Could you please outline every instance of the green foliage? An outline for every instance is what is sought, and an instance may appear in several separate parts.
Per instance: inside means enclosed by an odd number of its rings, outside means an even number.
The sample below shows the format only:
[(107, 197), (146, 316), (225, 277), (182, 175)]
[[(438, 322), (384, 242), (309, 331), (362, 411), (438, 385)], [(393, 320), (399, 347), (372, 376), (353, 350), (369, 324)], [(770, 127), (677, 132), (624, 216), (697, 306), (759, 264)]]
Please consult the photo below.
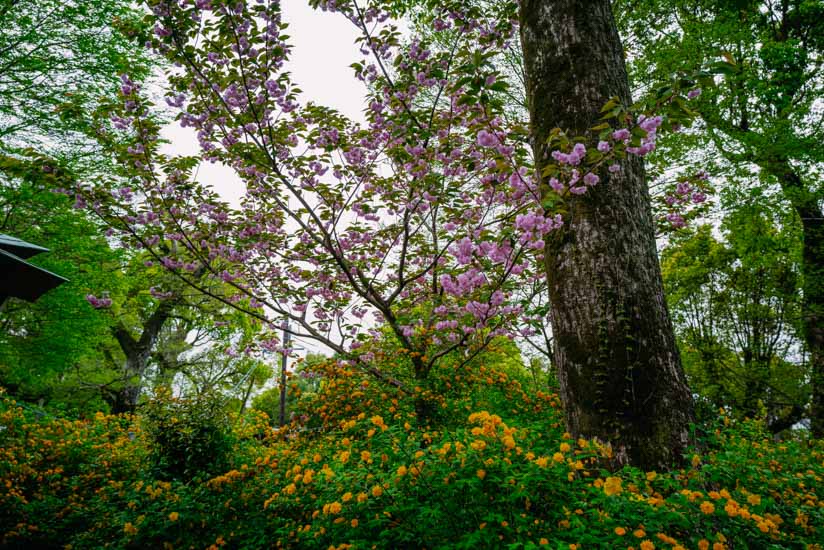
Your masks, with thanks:
[(125, 255), (113, 251), (93, 217), (73, 208), (71, 199), (54, 191), (67, 190), (77, 183), (112, 173), (112, 165), (100, 151), (90, 113), (117, 95), (120, 74), (128, 72), (140, 81), (148, 75), (152, 63), (142, 44), (146, 37), (141, 12), (128, 1), (0, 0), (0, 18), (3, 24), (0, 45), (0, 231), (51, 249), (31, 261), (70, 280), (33, 304), (10, 300), (0, 316), (0, 381), (24, 399), (84, 414), (104, 407), (102, 389), (108, 390), (117, 385), (117, 366), (123, 360), (112, 335), (115, 319), (90, 307), (84, 296), (106, 292), (114, 299), (121, 298), (129, 285), (120, 269)]
[[(100, 161), (84, 136), (93, 129), (86, 114), (114, 95), (118, 73), (145, 74), (148, 61), (135, 45), (147, 33), (129, 4), (124, 2), (0, 0), (6, 33), (0, 38), (0, 150), (0, 195), (5, 231), (53, 249), (35, 262), (71, 280), (32, 306), (11, 302), (0, 318), (0, 381), (21, 399), (86, 413), (103, 408), (100, 388), (120, 389), (122, 354), (112, 336), (116, 329), (138, 337), (161, 304), (148, 286), (175, 293), (174, 319), (161, 329), (153, 356), (154, 384), (181, 384), (196, 396), (183, 400), (158, 387), (136, 417), (96, 415), (82, 422), (56, 418), (11, 399), (0, 400), (0, 545), (73, 548), (260, 547), (496, 548), (652, 546), (793, 548), (820, 543), (824, 523), (822, 443), (791, 433), (777, 443), (767, 433), (797, 417), (808, 399), (807, 374), (798, 362), (799, 238), (790, 221), (737, 203), (722, 225), (722, 240), (707, 226), (675, 238), (664, 254), (664, 273), (688, 371), (706, 412), (691, 466), (668, 473), (605, 470), (612, 452), (597, 441), (573, 440), (563, 432), (563, 410), (538, 364), (526, 368), (513, 342), (499, 337), (466, 354), (452, 350), (421, 374), (412, 364), (431, 359), (404, 348), (388, 330), (379, 341), (364, 341), (364, 355), (386, 378), (380, 383), (360, 369), (323, 358), (308, 358), (289, 379), (288, 426), (275, 432), (266, 425), (279, 409), (279, 388), (258, 395), (251, 412), (235, 419), (227, 413), (225, 392), (245, 384), (241, 410), (255, 386), (263, 385), (272, 372), (249, 357), (229, 358), (224, 349), (250, 345), (260, 326), (182, 287), (156, 265), (142, 269), (145, 258), (114, 253), (95, 225), (50, 189), (61, 186), (48, 167), (85, 168)], [(821, 12), (817, 2), (791, 2), (789, 32), (780, 37), (755, 2), (638, 1), (621, 23), (641, 38), (631, 47), (650, 54), (633, 62), (633, 75), (692, 74), (707, 63), (724, 79), (718, 89), (705, 86), (699, 110), (710, 131), (671, 138), (661, 152), (670, 157), (713, 143), (728, 160), (714, 167), (736, 178), (752, 173), (750, 162), (765, 166), (764, 178), (776, 176), (771, 158), (789, 158), (807, 168), (822, 159), (820, 127), (811, 122), (821, 80), (808, 76), (819, 67)], [(514, 99), (502, 82), (485, 87), (486, 77), (503, 70), (494, 59), (461, 53), (465, 103), (496, 106)], [(682, 78), (671, 86), (652, 89), (647, 104), (665, 103), (670, 122), (685, 122), (696, 114), (678, 96), (696, 83)], [(94, 311), (82, 296), (105, 289), (115, 301), (111, 311)], [(670, 23), (672, 10), (683, 16), (683, 34), (657, 40)], [(604, 109), (606, 121), (627, 114), (615, 103)], [(662, 26), (646, 37), (637, 17)], [(407, 1), (392, 2), (397, 14), (416, 8)], [(26, 144), (48, 150), (50, 158), (20, 148)], [(751, 193), (761, 207), (766, 196), (759, 188)], [(511, 17), (516, 3), (504, 2), (501, 9)], [(148, 383), (147, 372), (139, 372), (132, 382)], [(421, 419), (421, 401), (434, 412)], [(434, 336), (425, 330), (414, 334), (423, 341)], [(199, 353), (202, 342), (218, 343)]]
[(794, 228), (770, 219), (769, 212), (755, 205), (738, 205), (722, 224), (724, 240), (718, 240), (708, 225), (681, 234), (663, 251), (662, 266), (669, 303), (680, 341), (685, 365), (693, 389), (712, 404), (712, 408), (731, 406), (736, 414), (744, 416), (768, 415), (776, 430), (785, 429), (801, 419), (809, 397), (808, 372), (798, 353), (801, 348), (799, 314), (800, 302), (798, 272), (799, 253)]
[[(74, 208), (70, 197), (54, 192), (76, 176), (69, 166), (29, 150), (27, 156), (0, 154), (0, 231), (51, 249), (31, 259), (33, 263), (70, 279), (33, 303), (10, 299), (0, 313), (0, 381), (20, 399), (79, 413), (92, 413), (114, 403), (126, 384), (147, 382), (149, 365), (157, 374), (156, 383), (170, 383), (177, 373), (186, 370), (188, 383), (198, 391), (231, 388), (252, 366), (243, 356), (235, 360), (224, 353), (230, 342), (245, 348), (259, 330), (259, 324), (189, 288), (160, 266), (146, 267), (146, 256), (113, 249), (99, 227), (84, 211)], [(122, 342), (139, 342), (148, 329), (158, 332), (146, 368), (140, 372), (127, 372), (124, 368), (126, 352)], [(84, 296), (105, 294), (113, 300), (111, 309), (94, 310)], [(261, 386), (269, 371), (258, 366), (250, 382)], [(158, 299), (152, 289), (172, 295), (171, 301)], [(171, 304), (175, 306), (161, 318), (157, 313)], [(220, 285), (211, 284), (208, 291), (220, 293)], [(199, 354), (189, 353), (197, 342)]]
[[(273, 425), (277, 425), (278, 421), (280, 406), (280, 387), (273, 387), (263, 391), (254, 398), (252, 402), (252, 408), (264, 413), (270, 418)], [(289, 405), (289, 397), (287, 391), (287, 407), (286, 411), (287, 419), (291, 416), (292, 409)]]
[[(32, 263), (68, 278), (68, 282), (49, 292), (34, 304), (10, 299), (0, 314), (0, 381), (22, 398), (32, 401), (59, 401), (65, 407), (93, 412), (101, 407), (99, 392), (87, 384), (105, 383), (111, 379), (103, 358), (103, 350), (112, 350), (115, 345), (110, 334), (111, 319), (90, 306), (84, 296), (105, 287), (114, 298), (123, 290), (124, 279), (119, 269), (122, 256), (111, 249), (94, 224), (82, 213), (74, 209), (66, 195), (52, 193), (48, 176), (37, 159), (30, 161), (6, 157), (0, 167), (0, 212), (3, 216), (0, 231), (51, 249), (31, 259)], [(4, 173), (16, 176), (7, 179)]]
[(152, 467), (161, 479), (177, 479), (185, 481), (198, 477), (214, 475), (227, 469), (233, 444), (230, 422), (223, 407), (222, 399), (211, 393), (200, 394), (191, 398), (177, 398), (172, 396), (170, 391), (160, 388), (154, 397), (143, 406), (141, 425), (150, 443), (151, 452), (149, 456)]
[[(824, 89), (821, 75), (824, 43), (821, 39), (824, 4), (817, 0), (720, 2), (715, 0), (619, 0), (615, 2), (615, 12), (628, 44), (629, 71), (638, 93), (644, 95), (664, 74), (708, 66), (716, 75), (716, 86), (704, 87), (694, 106), (703, 124), (679, 136), (664, 136), (655, 155), (650, 156), (654, 172), (669, 179), (673, 172), (704, 170), (716, 177), (714, 182), (727, 188), (721, 195), (727, 203), (732, 194), (747, 198), (776, 213), (792, 208), (794, 216), (785, 222), (799, 228), (793, 235), (803, 250), (799, 285), (803, 299), (800, 305), (805, 345), (809, 356), (812, 397), (809, 415), (813, 432), (820, 436), (824, 429), (824, 344), (820, 329), (824, 311), (824, 233), (822, 227), (824, 196), (821, 173), (824, 156), (824, 127), (820, 102)], [(795, 260), (784, 257), (780, 260), (786, 265)]]
[[(601, 467), (611, 451), (594, 441), (572, 440), (564, 433), (556, 395), (520, 393), (515, 385), (502, 383), (494, 367), (476, 389), (477, 395), (502, 391), (511, 401), (497, 401), (498, 409), (465, 411), (448, 427), (417, 428), (410, 408), (381, 397), (378, 388), (355, 397), (346, 383), (326, 392), (337, 420), (322, 431), (291, 430), (287, 436), (267, 437), (264, 417), (248, 417), (236, 425), (231, 461), (211, 478), (160, 481), (143, 456), (156, 452), (150, 438), (129, 436), (128, 419), (100, 416), (88, 423), (33, 417), (6, 399), (0, 407), (0, 459), (0, 513), (3, 519), (0, 544), (13, 546), (28, 543), (93, 548), (108, 544), (126, 548), (175, 546), (257, 548), (274, 545), (303, 548), (428, 548), (638, 547), (642, 543), (674, 548), (800, 548), (820, 541), (824, 515), (819, 492), (824, 476), (822, 442), (791, 438), (777, 443), (765, 434), (763, 424), (735, 421), (723, 412), (702, 429), (702, 450), (696, 450), (688, 467), (670, 473), (644, 472), (629, 467), (612, 474)], [(348, 397), (352, 409), (342, 412)]]
[(31, 147), (87, 165), (95, 165), (100, 159), (94, 152), (94, 140), (86, 137), (91, 130), (89, 114), (95, 110), (102, 98), (113, 97), (116, 92), (120, 73), (129, 73), (140, 79), (148, 74), (151, 63), (142, 45), (147, 36), (147, 30), (141, 20), (141, 14), (132, 3), (121, 0), (0, 0), (0, 19), (4, 25), (0, 37), (0, 150), (7, 151), (24, 147)]
[[(670, 137), (675, 149), (662, 155), (664, 159), (677, 158), (678, 150), (704, 148), (706, 153), (695, 158), (709, 161), (716, 169), (729, 173), (737, 168), (752, 169), (747, 163), (763, 166), (789, 158), (804, 164), (803, 172), (823, 159), (821, 113), (814, 106), (822, 91), (820, 54), (824, 43), (821, 38), (823, 6), (818, 1), (800, 0), (785, 2), (782, 8), (774, 2), (730, 2), (679, 0), (646, 0), (631, 3), (621, 0), (615, 4), (615, 11), (631, 54), (630, 72), (636, 87), (644, 91), (674, 72), (710, 66), (725, 76), (717, 86), (705, 89), (696, 107), (707, 126), (686, 138)], [(717, 153), (734, 164), (725, 166), (721, 158), (712, 159)]]

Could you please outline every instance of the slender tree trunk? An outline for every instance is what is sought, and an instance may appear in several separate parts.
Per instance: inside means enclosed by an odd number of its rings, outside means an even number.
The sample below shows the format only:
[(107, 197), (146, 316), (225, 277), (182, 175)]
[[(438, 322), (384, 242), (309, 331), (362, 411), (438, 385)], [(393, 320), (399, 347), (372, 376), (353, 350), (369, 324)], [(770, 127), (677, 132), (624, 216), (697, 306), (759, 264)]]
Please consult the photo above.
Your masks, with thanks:
[[(247, 387), (244, 393), (239, 411), (239, 415), (242, 415), (246, 409), (251, 393), (254, 387), (254, 383), (255, 381), (253, 377), (250, 377), (248, 383)], [(237, 418), (240, 420), (240, 417)]]
[(814, 437), (824, 439), (824, 221), (819, 207), (814, 214), (816, 218), (809, 218), (806, 222), (802, 220), (804, 245), (804, 257), (803, 271), (804, 277), (802, 311), (806, 342), (810, 355), (810, 366), (812, 391), (811, 416), (811, 430)]
[(811, 192), (786, 158), (771, 162), (762, 163), (762, 167), (774, 175), (781, 184), (784, 196), (789, 200), (800, 219), (802, 227), (802, 264), (803, 284), (802, 317), (805, 341), (810, 355), (810, 366), (812, 394), (810, 415), (812, 435), (817, 438), (824, 438), (824, 213), (821, 206), (822, 196)]
[[(570, 433), (611, 442), (617, 465), (629, 463), (649, 469), (665, 469), (681, 461), (683, 452), (690, 441), (690, 424), (693, 420), (693, 402), (685, 380), (665, 300), (655, 244), (653, 223), (643, 164), (635, 157), (622, 163), (622, 172), (606, 178), (584, 196), (571, 198), (564, 229), (548, 240), (545, 255), (554, 342), (554, 355)], [(541, 169), (550, 152), (545, 144), (549, 131), (558, 126), (574, 135), (587, 135), (609, 97), (618, 96), (625, 105), (631, 101), (622, 48), (608, 0), (521, 0), (521, 37), (537, 170)]]

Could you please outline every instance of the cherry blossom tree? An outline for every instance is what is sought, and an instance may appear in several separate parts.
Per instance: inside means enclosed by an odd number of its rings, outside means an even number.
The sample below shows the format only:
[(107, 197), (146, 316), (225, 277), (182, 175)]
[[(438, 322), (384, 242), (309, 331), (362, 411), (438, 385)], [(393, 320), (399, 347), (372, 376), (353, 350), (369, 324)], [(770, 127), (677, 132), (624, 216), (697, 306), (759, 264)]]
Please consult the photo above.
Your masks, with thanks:
[[(423, 15), (438, 38), (437, 48), (415, 36), (405, 38), (392, 21), (411, 7), (400, 3), (356, 0), (315, 2), (318, 8), (339, 13), (359, 29), (362, 59), (352, 66), (369, 91), (364, 124), (355, 122), (324, 106), (299, 101), (299, 90), (284, 69), (290, 50), (277, 1), (150, 0), (155, 34), (149, 46), (171, 61), (165, 102), (177, 111), (180, 124), (195, 131), (201, 151), (195, 158), (162, 155), (151, 98), (124, 74), (119, 105), (113, 105), (97, 129), (102, 140), (112, 143), (123, 169), (117, 184), (95, 185), (78, 191), (78, 206), (87, 207), (107, 222), (125, 246), (144, 249), (175, 275), (213, 297), (267, 322), (273, 333), (259, 345), (280, 352), (282, 345), (275, 332), (288, 320), (291, 334), (323, 343), (351, 364), (416, 397), (416, 409), (422, 422), (431, 415), (425, 395), (428, 374), (444, 356), (458, 351), (468, 363), (497, 336), (515, 334), (532, 315), (519, 290), (543, 277), (544, 252), (554, 235), (561, 235), (575, 206), (637, 162), (627, 160), (653, 150), (657, 132), (679, 126), (690, 117), (686, 109), (672, 109), (695, 83), (684, 79), (662, 91), (652, 102), (631, 106), (622, 97), (605, 103), (600, 125), (538, 135), (552, 153), (535, 169), (532, 159), (535, 137), (526, 123), (508, 118), (502, 96), (508, 85), (495, 60), (518, 36), (517, 4), (442, 4)], [(365, 341), (378, 336), (378, 324), (389, 328), (404, 350), (410, 376), (394, 376), (374, 368)], [(231, 206), (196, 178), (200, 162), (220, 163), (232, 167), (246, 190), (239, 206)], [(217, 294), (197, 281), (196, 272), (221, 281), (230, 291)]]

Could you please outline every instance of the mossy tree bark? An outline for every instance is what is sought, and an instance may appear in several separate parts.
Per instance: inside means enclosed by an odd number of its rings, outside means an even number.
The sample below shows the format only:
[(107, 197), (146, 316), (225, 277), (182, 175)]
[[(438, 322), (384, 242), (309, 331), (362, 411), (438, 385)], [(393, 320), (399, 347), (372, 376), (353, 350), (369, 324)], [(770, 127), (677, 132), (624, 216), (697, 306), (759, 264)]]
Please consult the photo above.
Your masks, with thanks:
[[(665, 299), (654, 237), (653, 221), (643, 165), (639, 158), (624, 160), (621, 172), (605, 178), (585, 195), (571, 199), (564, 229), (548, 240), (545, 253), (554, 340), (554, 352), (569, 429), (576, 437), (597, 438), (611, 443), (617, 465), (630, 463), (648, 469), (667, 469), (680, 462), (689, 440), (694, 407), (682, 368)], [(601, 107), (615, 95), (626, 105), (631, 101), (622, 48), (608, 0), (521, 0), (521, 37), (537, 170), (550, 157), (545, 138), (555, 126), (575, 135), (591, 135), (588, 129), (597, 124)]]

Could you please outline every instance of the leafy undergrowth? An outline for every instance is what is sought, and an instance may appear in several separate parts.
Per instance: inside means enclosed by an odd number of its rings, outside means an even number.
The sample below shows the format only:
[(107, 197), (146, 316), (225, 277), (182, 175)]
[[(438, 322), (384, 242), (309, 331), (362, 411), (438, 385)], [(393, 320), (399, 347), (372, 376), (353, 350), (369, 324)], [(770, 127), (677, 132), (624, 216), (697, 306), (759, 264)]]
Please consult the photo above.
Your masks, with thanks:
[[(456, 379), (428, 396), (437, 409), (437, 428), (418, 428), (409, 400), (352, 373), (328, 371), (319, 392), (301, 398), (292, 428), (277, 433), (269, 427), (265, 415), (255, 412), (234, 421), (232, 430), (219, 444), (231, 446), (224, 473), (181, 477), (168, 469), (162, 455), (190, 449), (209, 454), (209, 445), (190, 443), (199, 432), (183, 402), (169, 398), (153, 405), (175, 413), (133, 418), (102, 416), (83, 421), (36, 417), (8, 398), (0, 406), (0, 544), (6, 547), (125, 548), (570, 548), (820, 548), (824, 535), (824, 502), (819, 494), (824, 486), (824, 444), (801, 439), (772, 442), (755, 423), (735, 423), (721, 415), (718, 427), (710, 427), (687, 468), (665, 474), (628, 468), (611, 473), (598, 467), (610, 450), (565, 435), (556, 395), (525, 390), (526, 380), (483, 369), (465, 378), (462, 392), (453, 391)], [(165, 418), (180, 435), (172, 449), (161, 448), (149, 435), (159, 429), (145, 418)]]

